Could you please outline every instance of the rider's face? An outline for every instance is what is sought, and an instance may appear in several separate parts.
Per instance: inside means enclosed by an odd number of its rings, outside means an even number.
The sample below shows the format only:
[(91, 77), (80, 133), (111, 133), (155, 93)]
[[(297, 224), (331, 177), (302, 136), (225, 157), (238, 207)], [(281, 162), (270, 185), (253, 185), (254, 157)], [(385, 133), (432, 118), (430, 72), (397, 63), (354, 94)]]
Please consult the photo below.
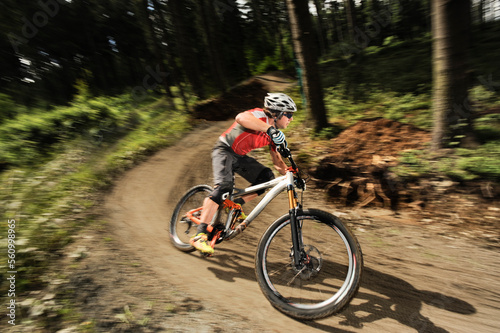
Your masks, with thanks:
[(288, 112), (287, 111), (281, 118), (276, 121), (276, 127), (279, 129), (286, 129), (289, 124), (293, 119), (293, 114)]

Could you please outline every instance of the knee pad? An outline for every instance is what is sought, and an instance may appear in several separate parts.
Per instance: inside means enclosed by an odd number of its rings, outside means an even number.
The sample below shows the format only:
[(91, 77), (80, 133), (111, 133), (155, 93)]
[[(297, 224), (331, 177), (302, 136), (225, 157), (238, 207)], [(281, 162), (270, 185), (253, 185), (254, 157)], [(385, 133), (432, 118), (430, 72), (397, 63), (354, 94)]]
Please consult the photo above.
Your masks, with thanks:
[(222, 182), (216, 186), (209, 197), (210, 199), (219, 205), (226, 199), (231, 195), (233, 188), (233, 184), (229, 182)]
[[(266, 168), (260, 172), (257, 178), (253, 184), (251, 185), (256, 185), (261, 184), (274, 179), (275, 178), (274, 174), (271, 169), (267, 168)], [(259, 195), (263, 194), (266, 191), (264, 190), (260, 190), (256, 192)]]

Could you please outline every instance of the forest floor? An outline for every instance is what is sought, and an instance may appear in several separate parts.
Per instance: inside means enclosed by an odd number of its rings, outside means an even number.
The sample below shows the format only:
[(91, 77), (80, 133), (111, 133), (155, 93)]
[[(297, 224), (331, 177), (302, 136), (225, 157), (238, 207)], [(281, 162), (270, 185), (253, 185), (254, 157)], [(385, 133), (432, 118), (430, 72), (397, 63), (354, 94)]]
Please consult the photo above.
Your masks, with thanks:
[[(290, 319), (273, 308), (260, 291), (254, 275), (254, 255), (259, 238), (270, 223), (286, 212), (286, 198), (277, 198), (245, 232), (233, 241), (221, 243), (212, 258), (178, 252), (169, 242), (168, 222), (175, 203), (186, 189), (200, 183), (210, 183), (210, 149), (217, 138), (232, 121), (204, 121), (178, 144), (163, 150), (124, 175), (104, 198), (99, 210), (100, 219), (78, 234), (57, 266), (47, 289), (26, 297), (23, 316), (37, 319), (11, 329), (11, 332), (235, 332), (483, 332), (497, 332), (500, 327), (500, 259), (498, 255), (500, 210), (498, 203), (460, 189), (452, 190), (453, 184), (434, 183), (439, 195), (426, 193), (422, 201), (414, 197), (396, 210), (381, 206), (385, 199), (376, 193), (377, 179), (350, 175), (340, 182), (335, 178), (312, 182), (304, 196), (304, 206), (324, 209), (344, 219), (357, 237), (363, 250), (365, 268), (359, 292), (345, 311), (332, 317), (312, 322), (302, 322)], [(355, 125), (331, 142), (338, 144), (322, 157), (325, 164), (334, 168), (354, 154), (371, 170), (382, 162), (390, 163), (391, 149), (397, 151), (396, 141), (404, 146), (413, 140), (412, 150), (425, 140), (426, 133), (396, 123), (373, 120)], [(359, 194), (358, 200), (349, 206), (340, 200), (333, 201), (325, 194), (341, 184), (346, 188), (355, 183), (360, 186), (350, 189)], [(388, 142), (385, 150), (375, 152), (373, 144), (347, 138), (348, 132), (358, 138), (374, 129), (380, 142)], [(68, 301), (78, 315), (70, 313), (63, 317), (43, 311), (51, 301), (56, 308), (64, 300)], [(310, 170), (315, 179), (326, 170)], [(41, 319), (50, 329), (36, 328)], [(350, 168), (340, 171), (351, 172), (358, 167), (351, 164)], [(271, 83), (272, 76), (262, 80)], [(284, 87), (272, 87), (274, 92)], [(365, 151), (366, 159), (360, 157)]]

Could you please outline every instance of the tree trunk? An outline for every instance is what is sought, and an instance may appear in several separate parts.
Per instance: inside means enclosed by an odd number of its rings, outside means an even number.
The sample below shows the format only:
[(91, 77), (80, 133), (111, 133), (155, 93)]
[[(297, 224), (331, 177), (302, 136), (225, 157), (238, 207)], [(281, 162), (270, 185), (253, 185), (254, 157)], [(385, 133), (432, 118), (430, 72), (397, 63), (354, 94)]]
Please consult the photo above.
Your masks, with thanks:
[(280, 57), (281, 67), (286, 70), (288, 66), (286, 65), (290, 63), (290, 61), (286, 54), (283, 35), (282, 30), (283, 29), (281, 21), (278, 17), (280, 16), (280, 12), (283, 12), (278, 7), (276, 3), (275, 2), (272, 8), (272, 14), (276, 19), (272, 21), (276, 34), (276, 42), (279, 46)]
[(318, 0), (314, 0), (314, 4), (316, 8), (317, 16), (317, 24), (318, 36), (319, 44), (321, 48), (321, 50), (320, 54), (322, 55), (326, 53), (328, 46), (327, 48), (326, 37), (326, 30), (324, 26), (324, 16), (323, 1)]
[(188, 35), (186, 24), (190, 24), (185, 19), (183, 13), (183, 6), (185, 5), (182, 0), (169, 0), (168, 5), (171, 13), (176, 39), (176, 47), (183, 69), (195, 95), (202, 99), (206, 98), (202, 80), (203, 76), (199, 67), (199, 62), (196, 56), (195, 49), (192, 44), (190, 36)]
[(318, 131), (324, 128), (328, 125), (323, 98), (323, 92), (317, 65), (317, 57), (313, 39), (314, 34), (311, 23), (307, 0), (287, 0), (287, 6), (289, 14), (294, 48), (298, 61), (303, 73), (303, 86), (307, 101), (308, 110), (314, 121), (315, 130)]
[(220, 54), (220, 40), (217, 35), (217, 31), (214, 25), (216, 25), (218, 19), (212, 2), (207, 0), (200, 1), (201, 9), (202, 23), (206, 39), (207, 47), (209, 56), (209, 60), (211, 65), (212, 75), (219, 91), (224, 92), (228, 86), (225, 73), (222, 64), (222, 57)]
[[(169, 43), (162, 43), (167, 38), (163, 37), (159, 44), (159, 48), (164, 56), (173, 73), (168, 75), (172, 77), (171, 80), (177, 86), (180, 95), (183, 101), (185, 109), (188, 110), (188, 101), (182, 84), (182, 80), (181, 76), (180, 71), (176, 62), (173, 55), (173, 51), (170, 52), (171, 47), (162, 46)], [(158, 15), (160, 19), (161, 26), (164, 31), (164, 36), (166, 35), (165, 29), (167, 31), (168, 24), (166, 19), (161, 8), (161, 5), (158, 0), (152, 0), (154, 6), (158, 12)], [(173, 103), (175, 109), (175, 103)]]
[(355, 5), (353, 0), (345, 0), (346, 11), (348, 26), (349, 38), (350, 36), (351, 41), (354, 41), (355, 37), (355, 33), (356, 21), (355, 16), (356, 18), (355, 11)]
[(445, 147), (457, 139), (461, 135), (471, 133), (471, 109), (468, 102), (467, 53), (469, 44), (470, 24), (470, 0), (433, 0), (432, 5), (433, 57), (433, 115), (432, 150), (438, 150)]
[[(153, 23), (149, 16), (149, 11), (148, 7), (149, 5), (147, 0), (142, 0), (142, 8), (146, 21), (147, 26), (149, 31), (148, 32), (152, 42), (151, 48), (159, 67), (161, 73), (167, 73), (169, 72), (165, 65), (164, 58), (162, 54), (160, 42), (157, 37), (155, 32), (155, 28)], [(163, 75), (163, 77), (157, 77), (154, 84), (161, 84), (164, 86), (169, 103), (171, 107), (175, 109), (175, 105), (173, 101), (173, 95), (171, 91), (169, 81), (167, 76)], [(160, 11), (160, 8), (155, 8), (155, 10)], [(149, 87), (143, 87), (147, 89)]]

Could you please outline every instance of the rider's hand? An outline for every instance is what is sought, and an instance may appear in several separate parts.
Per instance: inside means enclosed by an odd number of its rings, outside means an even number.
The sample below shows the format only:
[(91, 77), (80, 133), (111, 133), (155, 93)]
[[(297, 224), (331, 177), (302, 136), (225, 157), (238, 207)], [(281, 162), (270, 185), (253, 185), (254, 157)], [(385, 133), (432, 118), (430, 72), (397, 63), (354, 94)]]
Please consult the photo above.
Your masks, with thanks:
[(286, 142), (285, 139), (285, 135), (279, 130), (272, 126), (268, 128), (267, 133), (272, 140), (276, 146), (279, 146)]

